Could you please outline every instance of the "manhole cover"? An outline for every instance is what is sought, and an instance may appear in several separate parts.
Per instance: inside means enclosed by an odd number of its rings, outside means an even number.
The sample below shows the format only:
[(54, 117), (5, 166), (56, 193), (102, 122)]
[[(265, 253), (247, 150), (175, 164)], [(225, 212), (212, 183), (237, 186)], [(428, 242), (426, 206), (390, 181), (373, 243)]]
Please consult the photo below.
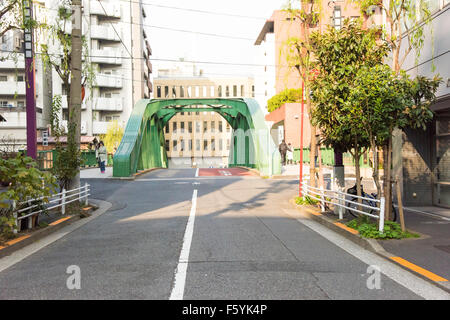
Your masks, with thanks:
[(434, 247), (440, 250), (444, 251), (450, 254), (450, 245), (445, 246), (443, 245), (437, 245)]

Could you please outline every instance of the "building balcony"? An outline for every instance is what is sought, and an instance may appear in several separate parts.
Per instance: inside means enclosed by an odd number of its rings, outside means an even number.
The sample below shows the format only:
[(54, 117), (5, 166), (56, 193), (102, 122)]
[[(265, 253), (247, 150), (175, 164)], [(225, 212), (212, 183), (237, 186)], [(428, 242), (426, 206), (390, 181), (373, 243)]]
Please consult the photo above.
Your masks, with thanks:
[(112, 48), (106, 48), (102, 49), (94, 49), (91, 51), (92, 53), (91, 61), (94, 63), (104, 64), (121, 65), (122, 63), (122, 52), (119, 50)]
[(110, 122), (104, 121), (93, 121), (93, 134), (96, 135), (102, 134), (106, 134), (108, 126)]
[(150, 93), (153, 92), (153, 85), (150, 78), (147, 80), (147, 86), (149, 90)]
[(145, 40), (145, 44), (148, 52), (148, 55), (151, 56), (152, 54), (152, 50), (150, 45), (148, 41), (149, 40)]
[(149, 59), (147, 59), (146, 62), (149, 72), (150, 73), (152, 73), (152, 65)]
[(93, 15), (97, 15), (107, 17), (116, 18), (120, 18), (121, 16), (120, 3), (113, 2), (101, 0), (101, 5), (98, 0), (91, 0), (90, 3), (90, 14)]
[(122, 88), (123, 84), (122, 75), (112, 74), (103, 74), (101, 73), (96, 75), (95, 80), (95, 86), (99, 87), (116, 88)]
[(111, 98), (99, 97), (93, 99), (93, 107), (92, 109), (96, 111), (122, 111), (123, 109), (123, 99), (121, 98)]
[(17, 70), (15, 69), (21, 70), (25, 69), (25, 65), (23, 56), (21, 56), (17, 57), (17, 62), (12, 59), (14, 58), (10, 57), (9, 56), (6, 60), (2, 61), (1, 60), (2, 57), (7, 57), (6, 55), (0, 55), (0, 70)]
[[(87, 134), (87, 128), (86, 121), (81, 121), (81, 134)], [(61, 126), (63, 127), (66, 132), (67, 132), (67, 130), (68, 126), (67, 128), (68, 121), (66, 120), (62, 120), (61, 122)]]
[[(68, 108), (67, 97), (66, 95), (62, 95), (61, 98), (61, 103), (62, 109), (66, 109)], [(87, 100), (85, 100), (83, 101), (81, 106), (82, 110), (85, 110), (86, 109), (86, 105), (85, 101)]]
[(115, 24), (113, 29), (112, 25), (91, 25), (90, 30), (90, 34), (92, 39), (107, 40), (112, 41), (116, 41), (120, 42), (120, 38), (116, 33), (114, 30), (115, 29), (120, 36), (121, 36), (122, 32), (120, 26), (117, 24)]
[(19, 82), (11, 81), (7, 81), (3, 82), (0, 82), (0, 95), (12, 96), (19, 95), (25, 95), (26, 90), (25, 89), (25, 82), (23, 81)]

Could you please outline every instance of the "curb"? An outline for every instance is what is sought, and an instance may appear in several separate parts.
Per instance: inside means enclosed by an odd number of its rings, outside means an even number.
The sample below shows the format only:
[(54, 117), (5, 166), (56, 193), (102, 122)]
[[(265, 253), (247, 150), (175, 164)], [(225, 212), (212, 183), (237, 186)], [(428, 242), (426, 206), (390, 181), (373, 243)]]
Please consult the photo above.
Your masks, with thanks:
[(55, 232), (72, 223), (81, 219), (80, 214), (87, 214), (99, 208), (92, 206), (88, 209), (83, 209), (83, 213), (62, 218), (51, 223), (46, 227), (42, 229), (34, 231), (30, 234), (26, 234), (18, 238), (13, 239), (9, 241), (12, 244), (5, 246), (0, 246), (0, 258), (10, 255), (15, 252)]
[(348, 230), (349, 228), (344, 225), (334, 221), (327, 217), (322, 215), (315, 207), (310, 207), (298, 205), (296, 204), (294, 198), (288, 201), (292, 205), (298, 210), (304, 213), (304, 211), (308, 212), (311, 219), (323, 225), (342, 236), (367, 250), (368, 250), (378, 255), (411, 273), (449, 293), (450, 293), (450, 286), (448, 287), (439, 282), (432, 280), (420, 273), (408, 268), (392, 259), (395, 255), (388, 252), (374, 239), (370, 239), (362, 238), (356, 230), (352, 231)]
[(137, 177), (143, 174), (151, 172), (157, 170), (161, 169), (165, 169), (167, 168), (157, 167), (155, 168), (147, 169), (134, 173), (132, 176), (128, 177), (111, 177), (111, 179), (120, 180), (135, 180), (136, 178)]

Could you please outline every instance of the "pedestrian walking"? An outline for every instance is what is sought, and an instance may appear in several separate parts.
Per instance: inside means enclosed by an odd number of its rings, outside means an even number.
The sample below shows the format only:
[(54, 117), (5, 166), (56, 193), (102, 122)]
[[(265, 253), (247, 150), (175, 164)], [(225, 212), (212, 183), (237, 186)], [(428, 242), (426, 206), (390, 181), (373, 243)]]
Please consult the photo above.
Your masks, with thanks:
[(103, 141), (100, 141), (99, 143), (99, 147), (97, 151), (98, 153), (99, 166), (101, 171), (101, 173), (105, 173), (105, 166), (107, 159), (107, 151), (105, 146), (104, 145)]
[(293, 152), (291, 143), (288, 143), (287, 158), (287, 164), (293, 164)]
[(282, 140), (282, 142), (279, 146), (279, 151), (281, 155), (281, 161), (283, 166), (286, 165), (286, 155), (288, 148), (288, 146), (285, 141), (286, 140)]

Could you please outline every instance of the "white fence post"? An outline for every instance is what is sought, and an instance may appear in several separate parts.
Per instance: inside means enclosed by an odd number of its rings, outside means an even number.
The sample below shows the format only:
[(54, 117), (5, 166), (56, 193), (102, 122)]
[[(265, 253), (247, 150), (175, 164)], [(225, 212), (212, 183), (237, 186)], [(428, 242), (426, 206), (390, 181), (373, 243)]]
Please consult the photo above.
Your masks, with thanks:
[(344, 196), (343, 195), (339, 190), (337, 191), (338, 197), (339, 210), (338, 208), (339, 215), (339, 219), (342, 220), (343, 218), (343, 207), (341, 206), (345, 205), (345, 201), (343, 201)]
[(321, 201), (320, 200), (321, 204), (321, 212), (324, 212), (325, 211), (324, 192), (323, 186), (320, 187)]
[(15, 212), (16, 208), (16, 200), (13, 200), (12, 203), (13, 215), (15, 222), (15, 228), (13, 228), (13, 233), (16, 234), (18, 233), (19, 224), (19, 220), (17, 218), (18, 216), (16, 210)]
[(66, 196), (66, 192), (65, 188), (63, 188), (62, 193), (62, 203), (61, 212), (63, 216), (65, 213), (65, 208)]
[(85, 184), (85, 204), (87, 207), (88, 203), (88, 186), (89, 186), (87, 182)]
[(380, 207), (379, 224), (379, 230), (382, 234), (384, 230), (384, 225), (385, 207), (385, 198), (383, 197), (381, 197), (380, 202)]
[[(32, 215), (27, 218), (28, 220), (28, 229), (32, 229), (32, 225), (33, 217)], [(28, 206), (31, 206), (31, 202), (32, 203), (29, 199), (27, 202)]]

